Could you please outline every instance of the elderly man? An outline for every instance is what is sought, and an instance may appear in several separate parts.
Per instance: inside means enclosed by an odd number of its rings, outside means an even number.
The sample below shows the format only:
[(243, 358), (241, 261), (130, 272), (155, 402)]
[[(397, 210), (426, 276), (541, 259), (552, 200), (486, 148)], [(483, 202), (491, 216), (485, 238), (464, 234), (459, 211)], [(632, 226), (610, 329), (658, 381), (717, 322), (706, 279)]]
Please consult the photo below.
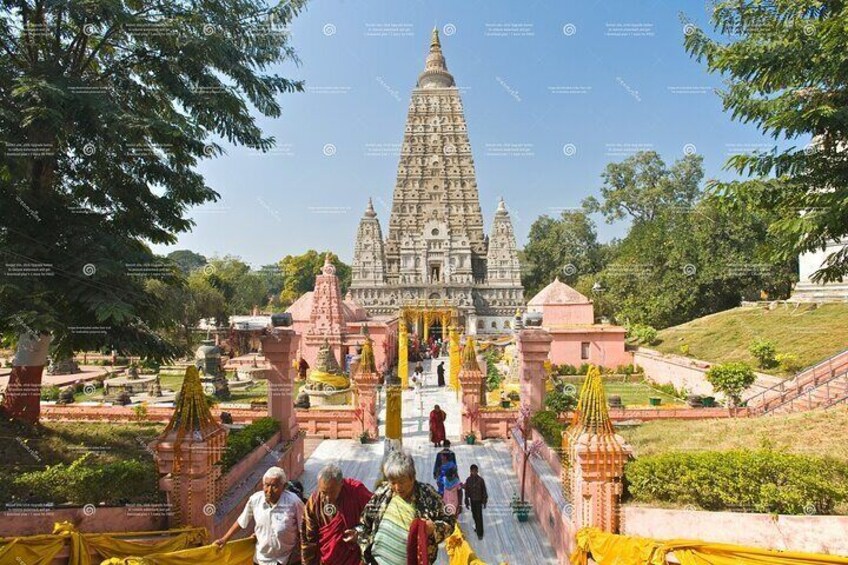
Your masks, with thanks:
[(298, 532), (303, 520), (304, 505), (297, 495), (285, 490), (287, 478), (284, 470), (278, 467), (270, 467), (263, 476), (263, 490), (250, 496), (240, 516), (223, 537), (214, 542), (221, 548), (239, 528), (246, 529), (252, 520), (254, 524), (254, 536), (256, 540), (254, 563), (258, 565), (287, 565), (291, 563), (299, 563)]
[(422, 550), (431, 565), (436, 561), (439, 543), (451, 534), (455, 526), (455, 516), (447, 512), (442, 500), (432, 486), (417, 481), (413, 457), (401, 451), (392, 451), (383, 464), (383, 472), (386, 482), (379, 487), (364, 509), (359, 525), (345, 539), (356, 540), (363, 549), (363, 560), (370, 565), (407, 565), (407, 552), (422, 558)]
[(301, 552), (303, 565), (359, 565), (361, 561), (360, 548), (355, 544), (344, 540), (345, 533), (350, 534), (360, 520), (361, 514), (372, 494), (360, 481), (343, 477), (341, 469), (336, 465), (332, 464), (324, 467), (318, 474), (317, 489), (309, 498), (305, 507), (304, 519), (301, 529)]

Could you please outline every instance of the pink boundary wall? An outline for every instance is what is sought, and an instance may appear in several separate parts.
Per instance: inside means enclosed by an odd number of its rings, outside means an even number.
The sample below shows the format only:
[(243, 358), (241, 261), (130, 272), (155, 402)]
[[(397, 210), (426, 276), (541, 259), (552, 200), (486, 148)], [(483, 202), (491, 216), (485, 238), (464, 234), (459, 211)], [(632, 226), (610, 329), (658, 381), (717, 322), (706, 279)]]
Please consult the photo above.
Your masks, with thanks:
[(773, 549), (848, 556), (848, 516), (796, 516), (744, 513), (677, 510), (625, 505), (622, 509), (623, 534), (658, 539), (698, 539), (718, 543), (745, 545)]

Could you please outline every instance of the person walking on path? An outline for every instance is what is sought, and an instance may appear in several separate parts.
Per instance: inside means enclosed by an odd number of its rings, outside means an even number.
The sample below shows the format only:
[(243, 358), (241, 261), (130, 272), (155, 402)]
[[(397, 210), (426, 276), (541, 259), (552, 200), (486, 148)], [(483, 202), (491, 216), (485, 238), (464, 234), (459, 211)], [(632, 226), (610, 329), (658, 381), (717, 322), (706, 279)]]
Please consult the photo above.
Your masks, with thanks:
[(254, 536), (256, 540), (254, 563), (258, 565), (286, 565), (300, 562), (300, 555), (298, 539), (300, 526), (303, 520), (304, 506), (297, 494), (284, 490), (287, 478), (284, 470), (278, 467), (270, 467), (263, 476), (263, 490), (250, 496), (241, 514), (224, 536), (214, 542), (221, 549), (239, 528), (246, 529), (252, 520), (254, 524)]
[(462, 510), (463, 494), (463, 484), (460, 479), (456, 465), (448, 464), (445, 472), (439, 480), (439, 489), (442, 494), (447, 513), (459, 516)]
[(437, 384), (440, 388), (445, 386), (445, 372), (444, 363), (443, 361), (438, 364), (437, 369)]
[(446, 433), (444, 424), (446, 417), (446, 413), (442, 411), (439, 405), (435, 405), (429, 416), (429, 421), (430, 441), (437, 447), (441, 446), (446, 440)]
[(422, 562), (421, 557), (425, 556), (424, 563), (434, 564), (438, 555), (438, 545), (454, 532), (456, 517), (447, 512), (441, 498), (432, 486), (417, 481), (414, 461), (411, 455), (400, 451), (393, 451), (388, 456), (382, 468), (386, 482), (378, 487), (363, 511), (359, 525), (349, 534), (344, 535), (346, 541), (356, 541), (362, 549), (363, 561), (369, 565), (403, 565)]
[(478, 466), (474, 463), (470, 468), (470, 475), (464, 483), (465, 491), (465, 504), (466, 508), (470, 507), (475, 526), (475, 531), (479, 539), (483, 539), (484, 533), (483, 519), (482, 510), (487, 506), (488, 496), (485, 481), (478, 473)]
[(317, 487), (306, 503), (301, 531), (301, 552), (303, 565), (359, 565), (361, 561), (361, 550), (356, 544), (344, 541), (344, 537), (351, 534), (360, 520), (362, 512), (372, 496), (372, 492), (359, 481), (343, 477), (342, 470), (338, 465), (331, 464), (324, 467), (318, 474)]
[(437, 453), (433, 468), (433, 477), (437, 482), (440, 476), (441, 476), (443, 467), (449, 463), (456, 465), (456, 454), (450, 449), (451, 443), (448, 439), (443, 441), (444, 448)]

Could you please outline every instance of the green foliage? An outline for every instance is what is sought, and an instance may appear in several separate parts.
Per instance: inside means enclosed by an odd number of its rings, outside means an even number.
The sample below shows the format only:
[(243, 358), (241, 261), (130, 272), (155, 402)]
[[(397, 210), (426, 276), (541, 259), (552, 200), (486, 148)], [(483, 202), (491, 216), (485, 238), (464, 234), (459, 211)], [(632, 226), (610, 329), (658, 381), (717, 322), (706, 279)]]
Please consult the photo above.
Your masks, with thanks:
[(690, 351), (690, 347), (689, 344), (683, 344), (679, 345), (679, 350), (680, 354), (685, 356), (689, 356)]
[(532, 297), (557, 277), (562, 281), (573, 286), (580, 276), (597, 272), (604, 264), (604, 246), (598, 243), (595, 223), (583, 211), (563, 211), (558, 219), (543, 215), (536, 219), (531, 227), (522, 257), (524, 265), (522, 283), (526, 290), (525, 295)]
[(574, 375), (578, 374), (577, 368), (573, 365), (569, 364), (564, 364), (560, 365), (554, 365), (553, 369), (555, 374), (563, 376)]
[(782, 371), (792, 374), (799, 372), (803, 367), (797, 355), (790, 353), (784, 353), (782, 354), (777, 354), (775, 358)]
[(646, 503), (662, 502), (683, 505), (691, 504), (710, 511), (731, 510), (766, 513), (795, 514), (830, 514), (848, 499), (848, 464), (831, 459), (788, 454), (774, 451), (739, 451), (722, 452), (675, 452), (638, 458), (625, 466), (627, 490), (634, 501)]
[(758, 338), (749, 346), (749, 351), (754, 358), (757, 359), (759, 368), (767, 369), (777, 365), (776, 354), (776, 346), (773, 341), (760, 339)]
[(43, 470), (22, 473), (15, 477), (10, 490), (15, 499), (25, 502), (42, 502), (65, 503), (81, 505), (90, 504), (99, 504), (116, 505), (131, 502), (154, 501), (159, 499), (157, 475), (151, 462), (143, 462), (131, 459), (105, 463), (99, 462), (93, 454), (87, 453), (70, 464), (62, 463), (50, 466)]
[[(685, 50), (698, 61), (705, 61), (708, 71), (722, 78), (726, 87), (719, 94), (724, 108), (740, 123), (751, 123), (775, 139), (795, 140), (813, 137), (813, 142), (806, 147), (791, 143), (782, 149), (739, 153), (728, 159), (726, 167), (742, 175), (754, 177), (749, 181), (711, 182), (710, 189), (719, 194), (727, 206), (743, 210), (769, 210), (771, 214), (767, 221), (770, 244), (766, 250), (774, 261), (789, 261), (803, 252), (823, 250), (825, 242), (839, 239), (848, 233), (848, 217), (844, 213), (848, 187), (844, 148), (848, 135), (845, 125), (844, 103), (848, 94), (843, 48), (848, 42), (848, 5), (830, 0), (815, 2), (746, 2), (722, 0), (712, 8), (712, 23), (716, 33), (701, 30), (692, 25), (684, 40)], [(819, 282), (839, 280), (848, 272), (848, 246), (826, 258), (826, 265), (813, 277)]]
[[(219, 198), (198, 170), (200, 162), (223, 153), (215, 139), (267, 153), (276, 143), (257, 126), (261, 119), (281, 116), (280, 94), (303, 90), (303, 85), (272, 73), (297, 58), (287, 34), (269, 29), (269, 22), (283, 30), (305, 5), (303, 0), (269, 4), (264, 0), (181, 2), (169, 0), (148, 5), (140, 1), (90, 0), (83, 3), (22, 0), (0, 10), (0, 109), (0, 182), (0, 210), (4, 211), (0, 242), (6, 262), (45, 266), (45, 276), (6, 277), (0, 289), (0, 334), (42, 330), (53, 334), (53, 348), (60, 357), (106, 344), (119, 351), (166, 360), (180, 355), (180, 348), (157, 333), (169, 320), (159, 301), (144, 288), (149, 277), (174, 285), (181, 275), (174, 262), (154, 255), (150, 246), (175, 243), (178, 235), (191, 229), (190, 208)], [(74, 331), (81, 327), (107, 327), (109, 332)]]
[[(552, 411), (556, 413), (561, 413), (570, 411), (575, 409), (577, 404), (576, 391), (570, 391), (561, 386), (556, 386), (552, 391), (548, 392), (545, 397), (545, 406)], [(571, 389), (574, 389), (573, 384)]]
[(176, 264), (184, 276), (188, 276), (193, 271), (203, 267), (207, 264), (208, 261), (206, 257), (200, 254), (187, 250), (177, 250), (170, 253), (165, 257)]
[(279, 422), (269, 417), (264, 417), (256, 420), (242, 429), (233, 431), (228, 435), (227, 444), (221, 461), (224, 471), (228, 470), (259, 446), (281, 430)]
[(735, 362), (737, 363), (727, 363), (711, 367), (707, 372), (705, 376), (706, 380), (711, 384), (716, 391), (726, 395), (731, 405), (738, 406), (741, 401), (741, 394), (745, 390), (756, 380), (756, 376), (751, 367), (744, 363)]
[(642, 368), (631, 363), (627, 365), (620, 365), (616, 367), (615, 372), (617, 374), (629, 376), (643, 372)]
[(546, 444), (553, 448), (560, 448), (562, 443), (562, 439), (561, 435), (565, 427), (557, 421), (557, 413), (552, 410), (541, 410), (532, 415), (530, 420), (531, 426), (541, 434)]
[[(327, 252), (319, 252), (315, 250), (310, 250), (298, 256), (289, 255), (282, 259), (279, 264), (284, 283), (282, 292), (280, 294), (280, 302), (283, 307), (289, 306), (306, 292), (313, 290), (315, 279), (321, 272)], [(336, 275), (339, 277), (342, 295), (344, 295), (350, 284), (352, 274), (351, 267), (343, 262), (334, 254), (330, 252), (330, 259), (336, 270)]]
[(589, 368), (592, 366), (588, 363), (582, 363), (578, 369), (577, 370), (577, 374), (580, 375), (584, 375), (588, 374)]
[(626, 328), (628, 338), (640, 344), (651, 345), (656, 341), (657, 335), (657, 330), (651, 326), (639, 324), (634, 324)]
[(500, 387), (503, 377), (496, 365), (497, 361), (498, 355), (494, 348), (490, 348), (484, 352), (484, 356), (487, 362), (486, 389), (490, 392), (495, 390)]
[[(643, 152), (617, 163), (609, 164), (603, 176), (602, 202), (590, 197), (583, 203), (587, 210), (602, 212), (609, 222), (626, 218), (631, 219), (631, 226), (625, 238), (615, 244), (603, 269), (592, 278), (605, 290), (590, 296), (603, 299), (604, 314), (612, 314), (617, 322), (626, 325), (639, 324), (662, 328), (683, 323), (695, 318), (737, 306), (741, 299), (759, 299), (761, 290), (775, 297), (787, 296), (795, 276), (795, 260), (779, 261), (765, 259), (764, 250), (769, 238), (767, 228), (774, 214), (765, 210), (731, 210), (711, 195), (703, 195), (699, 186), (703, 177), (701, 156), (688, 155), (668, 167), (655, 152)], [(580, 283), (584, 295), (591, 286), (588, 280)], [(737, 266), (756, 264), (754, 270)]]
[(55, 385), (51, 385), (46, 387), (42, 386), (40, 396), (41, 401), (54, 401), (58, 400), (61, 391), (59, 387)]

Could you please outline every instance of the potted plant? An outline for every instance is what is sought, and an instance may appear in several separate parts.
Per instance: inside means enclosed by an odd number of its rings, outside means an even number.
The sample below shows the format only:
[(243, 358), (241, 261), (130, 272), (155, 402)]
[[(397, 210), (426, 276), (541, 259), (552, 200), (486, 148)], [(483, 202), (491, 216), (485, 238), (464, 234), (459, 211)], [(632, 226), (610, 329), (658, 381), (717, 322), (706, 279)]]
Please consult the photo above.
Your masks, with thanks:
[(660, 406), (662, 401), (663, 400), (659, 397), (651, 397), (650, 396), (649, 401), (650, 406)]
[(367, 444), (370, 440), (370, 434), (366, 431), (362, 431), (359, 435), (359, 440), (361, 444)]
[(510, 505), (513, 513), (520, 522), (526, 522), (528, 518), (531, 505), (525, 501), (525, 491), (527, 468), (528, 463), (531, 457), (538, 456), (543, 444), (542, 440), (536, 440), (531, 443), (528, 439), (531, 432), (531, 419), (530, 408), (527, 406), (522, 406), (520, 410), (516, 425), (516, 432), (520, 434), (520, 438), (516, 437), (520, 442), (522, 461), (521, 487), (520, 496), (514, 496)]
[(519, 522), (527, 522), (528, 520), (530, 511), (532, 507), (530, 503), (520, 499), (518, 495), (514, 494), (513, 495), (510, 506), (513, 513)]
[(511, 400), (510, 399), (507, 395), (506, 391), (502, 391), (500, 395), (500, 404), (502, 408), (510, 408), (511, 404)]
[(469, 431), (463, 436), (468, 445), (474, 445), (477, 437), (474, 430), (476, 424), (479, 420), (480, 414), (479, 406), (467, 409), (464, 415), (469, 420)]

